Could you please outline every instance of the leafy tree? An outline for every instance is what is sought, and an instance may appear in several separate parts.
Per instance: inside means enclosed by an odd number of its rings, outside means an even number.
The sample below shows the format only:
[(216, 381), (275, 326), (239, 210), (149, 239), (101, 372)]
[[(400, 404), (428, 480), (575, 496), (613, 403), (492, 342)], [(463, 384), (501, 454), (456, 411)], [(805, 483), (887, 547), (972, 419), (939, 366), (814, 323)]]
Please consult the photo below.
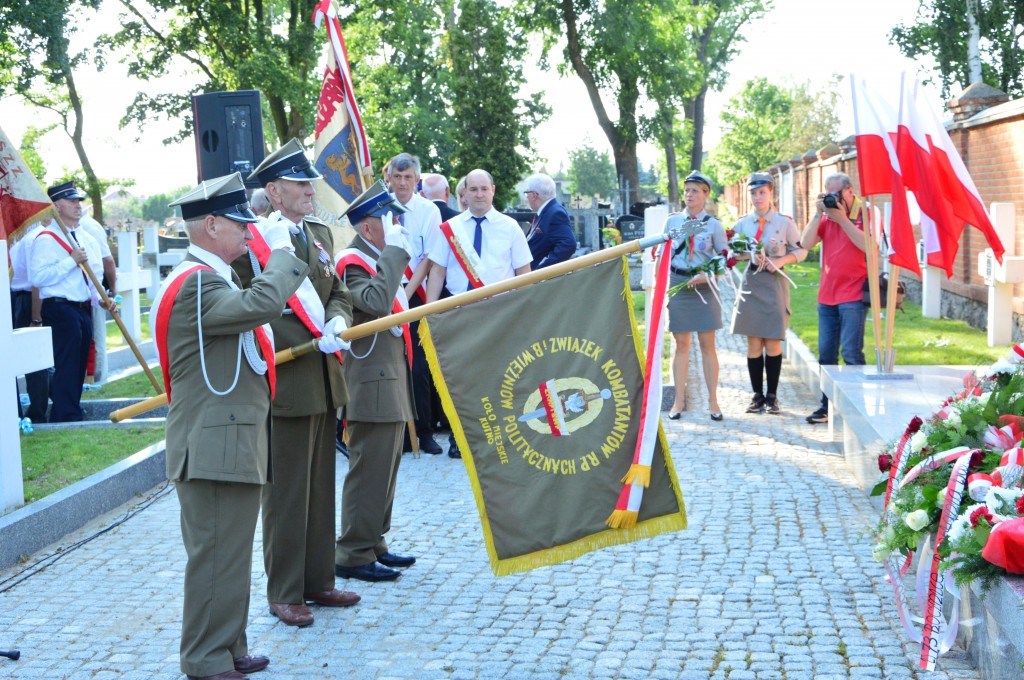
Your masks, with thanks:
[(451, 104), (456, 146), (452, 159), (452, 172), (461, 177), (475, 168), (485, 169), (493, 175), (496, 187), (495, 206), (505, 206), (515, 197), (515, 185), (528, 171), (529, 167), (525, 153), (530, 147), (529, 132), (549, 113), (537, 94), (528, 99), (518, 96), (524, 80), (521, 63), (526, 50), (526, 39), (515, 25), (511, 13), (490, 0), (459, 0), (457, 17), (453, 10), (447, 13), (447, 48), (449, 52), (452, 96)]
[(792, 120), (790, 115), (793, 107), (792, 97), (782, 88), (772, 84), (765, 78), (760, 77), (747, 81), (741, 92), (730, 100), (722, 114), (722, 138), (719, 145), (712, 154), (717, 178), (723, 185), (738, 181), (751, 172), (767, 167), (782, 159), (784, 145), (792, 134)]
[(94, 61), (101, 69), (104, 61), (86, 50), (75, 53), (70, 49), (70, 37), (77, 31), (78, 21), (71, 19), (99, 6), (101, 0), (36, 0), (32, 2), (7, 4), (0, 10), (0, 94), (17, 93), (31, 104), (54, 113), (73, 144), (81, 164), (83, 185), (92, 202), (94, 218), (103, 220), (102, 181), (96, 175), (84, 144), (84, 116), (81, 97), (75, 79), (75, 69), (88, 61)]
[(809, 150), (816, 150), (836, 140), (841, 125), (838, 111), (841, 101), (838, 86), (843, 78), (835, 75), (827, 86), (822, 87), (806, 82), (789, 89), (788, 93), (792, 101), (792, 107), (789, 114), (791, 135), (781, 142), (780, 155), (776, 160), (784, 160), (805, 154)]
[(381, 168), (388, 159), (403, 151), (419, 156), (423, 170), (451, 176), (452, 160), (458, 137), (449, 107), (451, 74), (443, 44), (446, 14), (438, 0), (408, 0), (398, 3), (382, 0), (359, 0), (352, 11), (342, 22), (357, 98), (373, 155)]
[(181, 196), (192, 187), (182, 187), (172, 192), (155, 194), (143, 199), (141, 203), (140, 216), (142, 220), (162, 223), (168, 218), (172, 217), (176, 214), (174, 208), (168, 207), (168, 204)]
[[(915, 59), (929, 57), (935, 59), (944, 97), (951, 97), (971, 83), (968, 62), (969, 29), (966, 3), (962, 0), (929, 0), (920, 3), (915, 23), (897, 25), (890, 34), (890, 40), (908, 57)], [(1024, 20), (1024, 4), (1019, 0), (968, 0), (975, 15), (980, 33), (981, 69), (984, 82), (998, 88), (1012, 97), (1024, 97), (1024, 47), (1022, 43)]]
[(190, 92), (177, 91), (154, 94), (139, 92), (122, 121), (122, 127), (130, 125), (142, 127), (157, 115), (182, 121), (182, 128), (170, 141), (184, 139), (192, 133), (190, 94), (246, 89), (260, 89), (275, 134), (281, 145), (292, 137), (303, 138), (312, 133), (321, 75), (315, 68), (326, 37), (324, 30), (316, 31), (312, 22), (313, 3), (294, 0), (255, 0), (243, 2), (210, 2), (206, 0), (119, 0), (125, 10), (120, 31), (102, 41), (110, 49), (126, 48), (129, 74), (145, 81), (187, 68), (199, 74), (200, 81)]
[(31, 124), (26, 130), (22, 138), (20, 149), (20, 153), (34, 176), (42, 180), (46, 174), (46, 168), (42, 157), (39, 153), (37, 147), (40, 139), (46, 135), (56, 127), (56, 125), (50, 125), (40, 128)]
[(607, 151), (600, 151), (586, 143), (569, 151), (569, 163), (568, 178), (573, 187), (573, 193), (588, 196), (598, 196), (605, 198), (613, 195), (616, 187), (615, 169)]

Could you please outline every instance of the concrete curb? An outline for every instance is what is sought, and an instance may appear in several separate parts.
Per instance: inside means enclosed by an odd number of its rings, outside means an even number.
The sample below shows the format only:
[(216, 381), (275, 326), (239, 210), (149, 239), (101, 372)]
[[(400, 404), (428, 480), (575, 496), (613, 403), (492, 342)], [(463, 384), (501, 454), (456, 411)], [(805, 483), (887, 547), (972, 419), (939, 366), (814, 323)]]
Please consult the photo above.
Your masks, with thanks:
[(43, 548), (60, 540), (69, 533), (83, 526), (94, 518), (127, 502), (137, 495), (149, 490), (166, 480), (165, 443), (161, 441), (129, 457), (66, 488), (0, 518), (0, 569), (5, 569), (18, 563), (23, 557), (32, 555)]

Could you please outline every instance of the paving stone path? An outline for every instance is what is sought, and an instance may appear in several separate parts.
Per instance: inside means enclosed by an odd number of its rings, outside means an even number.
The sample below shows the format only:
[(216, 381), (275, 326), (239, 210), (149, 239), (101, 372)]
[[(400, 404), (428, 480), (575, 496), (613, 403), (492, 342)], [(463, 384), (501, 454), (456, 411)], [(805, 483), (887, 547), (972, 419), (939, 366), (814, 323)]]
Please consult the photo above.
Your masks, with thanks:
[[(916, 668), (917, 649), (901, 632), (881, 570), (872, 559), (870, 535), (877, 515), (822, 427), (803, 422), (818, 400), (784, 365), (780, 416), (744, 414), (749, 399), (744, 339), (719, 332), (724, 422), (714, 423), (707, 416), (702, 381), (694, 379), (689, 390), (690, 409), (680, 421), (664, 421), (687, 506), (688, 530), (592, 553), (565, 564), (501, 578), (491, 576), (472, 495), (462, 463), (443, 456), (405, 457), (400, 473), (392, 539), (394, 550), (420, 556), (395, 584), (338, 583), (364, 596), (356, 607), (342, 610), (315, 609), (316, 624), (303, 630), (286, 627), (268, 613), (257, 529), (249, 629), (250, 650), (273, 659), (265, 678), (443, 679), (480, 678), (704, 678), (739, 679), (918, 678), (964, 679), (981, 677), (959, 649), (942, 658), (937, 673), (923, 673)], [(20, 648), (21, 661), (0, 660), (0, 678), (177, 678), (184, 553), (179, 532), (177, 499), (172, 490), (141, 512), (0, 596), (0, 649)], [(66, 545), (116, 520), (121, 513), (111, 513), (68, 539)], [(339, 485), (347, 466), (339, 464)]]

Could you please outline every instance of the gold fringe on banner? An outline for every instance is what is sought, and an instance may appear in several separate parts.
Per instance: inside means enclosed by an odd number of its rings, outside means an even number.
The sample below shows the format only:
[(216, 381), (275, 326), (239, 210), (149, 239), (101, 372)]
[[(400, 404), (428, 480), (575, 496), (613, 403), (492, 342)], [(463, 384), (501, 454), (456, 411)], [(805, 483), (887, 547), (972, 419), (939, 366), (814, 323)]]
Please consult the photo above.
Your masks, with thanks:
[(646, 488), (650, 486), (650, 478), (651, 470), (650, 466), (633, 463), (630, 467), (626, 474), (621, 481), (627, 485), (638, 485)]

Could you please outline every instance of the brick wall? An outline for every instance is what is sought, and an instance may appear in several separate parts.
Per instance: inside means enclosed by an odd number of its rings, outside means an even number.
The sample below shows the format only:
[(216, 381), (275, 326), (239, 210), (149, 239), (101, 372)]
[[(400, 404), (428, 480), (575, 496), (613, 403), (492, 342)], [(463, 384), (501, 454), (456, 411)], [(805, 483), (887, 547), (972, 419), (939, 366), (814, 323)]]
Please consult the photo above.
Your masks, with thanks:
[[(1016, 216), (1014, 246), (1016, 255), (1024, 255), (1024, 100), (1018, 100), (982, 112), (965, 121), (956, 122), (949, 129), (951, 139), (959, 151), (977, 187), (986, 208), (993, 202), (1014, 202)], [(852, 178), (855, 189), (859, 186), (855, 152), (851, 137), (818, 152), (765, 169), (778, 179), (784, 169), (793, 168), (794, 207), (793, 217), (799, 227), (803, 227), (813, 213), (815, 197), (821, 192), (823, 179), (834, 172), (844, 172)], [(978, 255), (988, 247), (984, 235), (976, 228), (967, 225), (962, 235), (953, 277), (943, 282), (943, 295), (951, 294), (983, 304), (987, 302), (987, 288), (977, 272)], [(724, 196), (725, 201), (742, 216), (752, 210), (744, 187), (741, 183), (726, 188)], [(1013, 313), (1024, 316), (1024, 284), (1014, 286)], [(877, 206), (882, 207), (891, 200), (886, 194), (872, 197)], [(903, 272), (908, 278), (917, 279), (913, 273)], [(1018, 319), (1017, 328), (1024, 327), (1024, 320)], [(920, 230), (915, 227), (915, 233), (920, 239)]]

